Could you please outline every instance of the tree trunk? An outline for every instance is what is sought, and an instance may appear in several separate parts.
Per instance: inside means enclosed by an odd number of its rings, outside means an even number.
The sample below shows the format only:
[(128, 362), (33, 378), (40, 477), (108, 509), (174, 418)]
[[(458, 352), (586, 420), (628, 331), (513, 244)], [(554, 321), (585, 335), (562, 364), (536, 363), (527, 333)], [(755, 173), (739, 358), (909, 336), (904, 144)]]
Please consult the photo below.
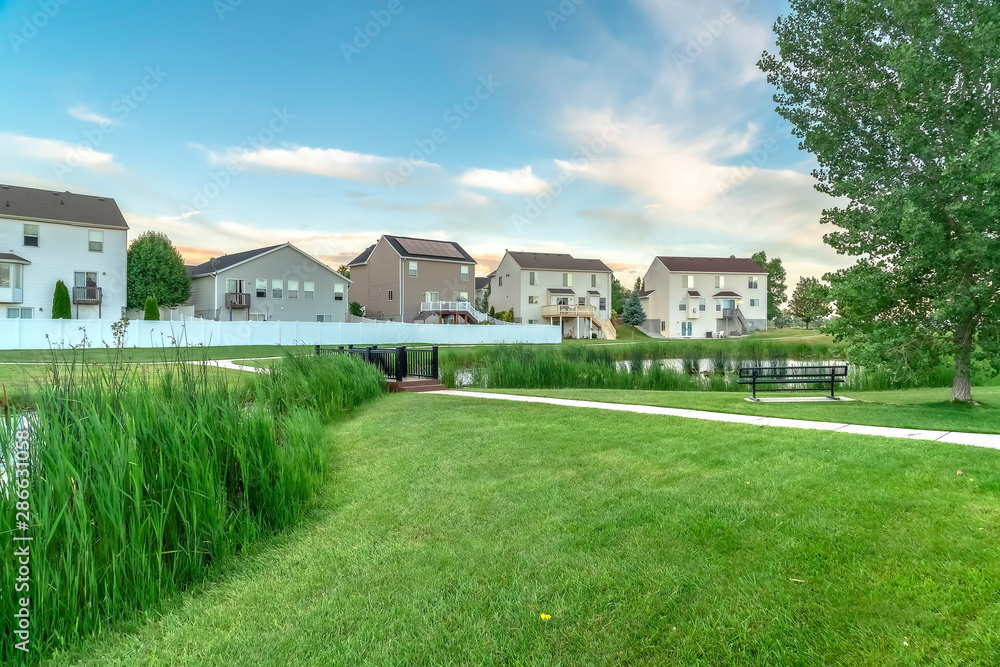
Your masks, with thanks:
[(961, 331), (955, 333), (956, 346), (955, 355), (955, 374), (953, 386), (952, 402), (960, 402), (973, 403), (971, 392), (971, 364), (972, 342), (972, 327), (970, 326)]

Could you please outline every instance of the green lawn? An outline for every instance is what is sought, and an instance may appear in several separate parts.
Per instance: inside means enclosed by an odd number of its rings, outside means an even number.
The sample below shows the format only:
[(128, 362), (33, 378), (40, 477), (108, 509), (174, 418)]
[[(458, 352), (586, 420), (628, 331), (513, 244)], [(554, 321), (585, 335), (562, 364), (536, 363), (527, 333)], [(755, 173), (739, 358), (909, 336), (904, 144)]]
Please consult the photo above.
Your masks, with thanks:
[(109, 633), (50, 663), (118, 665), (344, 665), (502, 664), (559, 665), (995, 665), (1000, 651), (1000, 471), (1000, 453), (987, 449), (838, 434), (771, 429), (539, 405), (517, 405), (432, 395), (393, 395), (331, 430), (334, 475), (305, 523), (232, 565), (228, 563), (221, 581), (175, 600), (128, 633)]
[(820, 421), (918, 429), (989, 433), (1000, 433), (1000, 387), (975, 387), (973, 393), (980, 405), (950, 404), (951, 388), (918, 389), (893, 391), (846, 393), (842, 395), (857, 399), (852, 402), (784, 403), (755, 403), (745, 401), (746, 394), (727, 392), (598, 390), (580, 389), (550, 390), (524, 389), (487, 390), (492, 392), (592, 401), (704, 410), (719, 412)]

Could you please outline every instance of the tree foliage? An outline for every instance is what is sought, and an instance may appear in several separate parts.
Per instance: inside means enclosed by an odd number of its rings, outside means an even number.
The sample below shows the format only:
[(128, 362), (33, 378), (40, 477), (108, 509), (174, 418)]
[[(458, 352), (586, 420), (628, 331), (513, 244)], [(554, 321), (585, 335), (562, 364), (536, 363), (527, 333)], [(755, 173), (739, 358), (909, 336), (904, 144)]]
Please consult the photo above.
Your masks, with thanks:
[(767, 291), (768, 295), (767, 306), (767, 320), (773, 320), (779, 317), (781, 313), (781, 307), (787, 299), (787, 275), (780, 257), (772, 257), (769, 261), (766, 252), (761, 251), (752, 255), (752, 260), (762, 267), (767, 274)]
[(144, 307), (144, 320), (149, 321), (157, 321), (160, 319), (159, 306), (157, 299), (155, 295), (151, 295), (147, 297)]
[(831, 312), (831, 301), (830, 288), (814, 277), (807, 277), (803, 276), (797, 285), (789, 302), (789, 314), (804, 321), (807, 329), (814, 320), (828, 316)]
[(953, 355), (955, 368), (953, 400), (971, 401), (971, 364), (974, 348), (996, 352), (1000, 314), (1000, 227), (1000, 0), (791, 0), (791, 13), (776, 22), (778, 55), (765, 53), (759, 64), (777, 90), (778, 113), (792, 124), (802, 148), (816, 155), (818, 190), (848, 202), (825, 211), (822, 221), (840, 228), (824, 238), (839, 253), (861, 258), (854, 267), (830, 275), (839, 316), (835, 331), (871, 364), (935, 364)]
[(158, 303), (171, 308), (184, 304), (190, 297), (190, 281), (182, 257), (166, 235), (159, 232), (149, 231), (138, 236), (130, 245), (127, 255), (127, 307), (131, 309), (143, 308), (149, 296), (156, 294)]
[(354, 301), (349, 302), (349, 313), (356, 317), (363, 317), (365, 310), (363, 306), (360, 302)]
[(70, 296), (67, 286), (61, 279), (56, 282), (53, 296), (52, 311), (51, 315), (53, 319), (72, 319), (72, 308)]
[(488, 313), (490, 306), (490, 299), (492, 291), (492, 284), (488, 283), (484, 289), (482, 296), (475, 305), (477, 310), (482, 313)]
[(612, 274), (611, 299), (611, 310), (615, 313), (621, 313), (624, 308), (624, 303), (627, 295), (627, 291), (619, 280)]
[(646, 320), (646, 315), (641, 305), (639, 291), (633, 290), (626, 300), (621, 318), (625, 324), (638, 327), (642, 325)]
[(346, 265), (340, 265), (337, 270), (341, 275), (350, 280), (351, 274), (351, 268)]

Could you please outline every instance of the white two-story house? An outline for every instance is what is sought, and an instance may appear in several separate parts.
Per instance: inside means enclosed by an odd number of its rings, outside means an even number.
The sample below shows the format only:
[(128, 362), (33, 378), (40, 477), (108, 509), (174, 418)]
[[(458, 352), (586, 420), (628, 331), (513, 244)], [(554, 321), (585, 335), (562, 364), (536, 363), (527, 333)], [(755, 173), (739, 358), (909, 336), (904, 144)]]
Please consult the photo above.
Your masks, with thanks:
[(728, 258), (656, 257), (643, 279), (644, 291), (639, 295), (648, 320), (641, 328), (652, 335), (667, 338), (705, 338), (746, 335), (749, 331), (767, 329), (767, 274), (757, 263), (750, 259), (733, 257)]
[(616, 339), (617, 335), (610, 319), (612, 271), (603, 261), (595, 259), (577, 259), (568, 254), (524, 252), (514, 252), (508, 250), (498, 267), (490, 276), (491, 295), (489, 304), (498, 312), (513, 309), (516, 323), (557, 325), (562, 327), (563, 337)]
[(0, 318), (50, 318), (56, 283), (61, 279), (69, 289), (74, 319), (117, 319), (122, 316), (126, 303), (127, 223), (114, 199), (0, 184)]

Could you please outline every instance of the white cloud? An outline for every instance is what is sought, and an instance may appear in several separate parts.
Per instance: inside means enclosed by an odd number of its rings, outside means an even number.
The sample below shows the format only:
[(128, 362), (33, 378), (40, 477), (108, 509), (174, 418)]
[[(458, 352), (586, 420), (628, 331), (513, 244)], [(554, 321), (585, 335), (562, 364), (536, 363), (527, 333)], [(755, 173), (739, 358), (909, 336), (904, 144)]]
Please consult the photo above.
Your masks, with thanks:
[(498, 171), (482, 169), (474, 169), (467, 172), (459, 178), (459, 183), (472, 187), (495, 190), (507, 194), (536, 194), (546, 190), (546, 182), (534, 174), (531, 166), (518, 170)]
[[(289, 145), (282, 148), (261, 148), (254, 150), (231, 148), (219, 153), (194, 145), (205, 151), (211, 164), (233, 166), (240, 169), (274, 171), (316, 175), (371, 184), (386, 184), (386, 172), (397, 174), (397, 170), (404, 159), (370, 155), (330, 148), (315, 148)], [(404, 161), (416, 168), (437, 168), (436, 164), (420, 160), (416, 161)]]
[(78, 105), (68, 109), (69, 115), (81, 121), (102, 125), (118, 126), (122, 123), (119, 120), (110, 118), (89, 110), (85, 105)]
[(13, 133), (0, 132), (0, 153), (6, 158), (20, 158), (35, 161), (42, 161), (60, 164), (70, 168), (80, 167), (100, 172), (110, 172), (117, 167), (112, 154), (100, 152), (89, 146), (58, 140), (30, 137)]

